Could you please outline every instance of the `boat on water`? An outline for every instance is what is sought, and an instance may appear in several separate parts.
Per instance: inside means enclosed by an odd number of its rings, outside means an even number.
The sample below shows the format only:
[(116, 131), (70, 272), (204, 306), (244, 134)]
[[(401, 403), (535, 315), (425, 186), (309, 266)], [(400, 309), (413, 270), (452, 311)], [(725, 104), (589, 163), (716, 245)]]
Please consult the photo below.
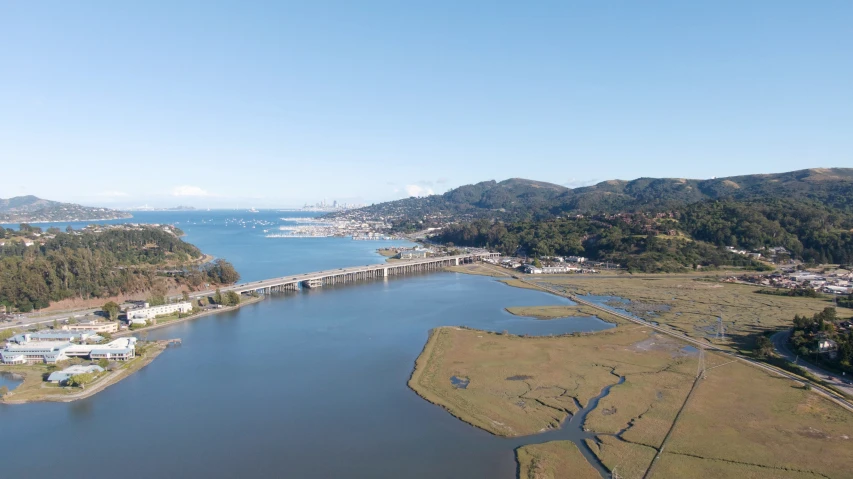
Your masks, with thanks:
[(248, 211), (252, 213), (257, 213), (260, 211), (253, 207), (248, 210)]

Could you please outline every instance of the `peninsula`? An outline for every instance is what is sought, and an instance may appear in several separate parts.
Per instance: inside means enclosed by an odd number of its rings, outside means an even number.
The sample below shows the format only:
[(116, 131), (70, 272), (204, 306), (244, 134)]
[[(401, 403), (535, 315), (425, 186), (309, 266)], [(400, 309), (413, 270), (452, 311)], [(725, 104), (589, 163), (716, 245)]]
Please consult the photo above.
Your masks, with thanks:
[(0, 223), (16, 223), (71, 222), (121, 219), (133, 217), (130, 213), (99, 207), (91, 207), (42, 199), (35, 196), (21, 196), (5, 199), (0, 198)]

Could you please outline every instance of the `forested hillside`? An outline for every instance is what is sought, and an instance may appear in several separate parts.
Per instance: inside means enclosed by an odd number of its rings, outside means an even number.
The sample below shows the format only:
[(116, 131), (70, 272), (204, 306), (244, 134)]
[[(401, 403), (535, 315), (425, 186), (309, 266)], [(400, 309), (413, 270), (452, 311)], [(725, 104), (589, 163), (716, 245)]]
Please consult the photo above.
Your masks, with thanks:
[(758, 268), (766, 266), (745, 256), (731, 253), (725, 247), (751, 251), (781, 247), (789, 252), (790, 258), (817, 263), (853, 263), (853, 168), (799, 170), (785, 173), (750, 175), (702, 180), (670, 178), (640, 178), (632, 181), (610, 180), (592, 186), (572, 189), (553, 184), (521, 179), (490, 181), (464, 186), (440, 195), (394, 201), (340, 214), (362, 219), (379, 217), (391, 223), (395, 232), (412, 232), (441, 227), (435, 240), (458, 245), (487, 246), (507, 254), (524, 253), (534, 256), (577, 255), (618, 262), (638, 271), (678, 271), (694, 267), (731, 265)]
[(737, 266), (762, 269), (762, 264), (747, 257), (727, 251), (726, 246), (755, 251), (782, 246), (789, 251), (791, 257), (817, 263), (853, 263), (853, 217), (820, 205), (791, 200), (755, 201), (715, 200), (696, 203), (664, 213), (631, 213), (588, 215), (529, 221), (478, 220), (447, 225), (433, 239), (440, 242), (464, 246), (490, 247), (509, 255), (523, 252), (531, 256), (578, 255), (620, 263), (632, 270), (650, 272), (680, 271), (696, 267)]
[(152, 227), (138, 227), (131, 229), (112, 229), (101, 232), (83, 232), (59, 233), (44, 242), (26, 246), (25, 241), (14, 241), (23, 233), (10, 230), (3, 231), (5, 236), (14, 238), (0, 248), (0, 303), (23, 311), (44, 308), (52, 302), (68, 298), (101, 298), (124, 294), (157, 290), (161, 295), (165, 282), (164, 271), (168, 271), (171, 280), (191, 288), (199, 287), (206, 283), (219, 284), (232, 283), (239, 280), (239, 275), (230, 264), (222, 260), (202, 266), (197, 263), (203, 255), (196, 247), (183, 241), (174, 234)]
[[(703, 201), (727, 199), (741, 201), (792, 200), (818, 204), (853, 214), (853, 168), (835, 168), (830, 169), (810, 169), (784, 173), (750, 175), (703, 180), (670, 178), (641, 178), (630, 181), (616, 180), (605, 181), (592, 186), (571, 189), (555, 184), (522, 179), (511, 179), (499, 182), (489, 181), (463, 186), (442, 194), (383, 203), (357, 210), (359, 214), (389, 218), (403, 226), (417, 227), (414, 222), (432, 222), (451, 217), (456, 220), (483, 218), (496, 218), (506, 220), (541, 219), (570, 214), (585, 214), (665, 211)], [(353, 212), (331, 214), (331, 216), (346, 216)]]

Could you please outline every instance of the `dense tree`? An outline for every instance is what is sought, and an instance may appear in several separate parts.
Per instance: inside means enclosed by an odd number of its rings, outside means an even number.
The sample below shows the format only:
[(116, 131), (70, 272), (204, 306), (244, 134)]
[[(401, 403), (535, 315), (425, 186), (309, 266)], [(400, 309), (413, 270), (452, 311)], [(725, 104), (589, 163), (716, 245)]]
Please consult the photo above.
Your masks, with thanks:
[(105, 303), (102, 310), (108, 314), (109, 319), (114, 321), (118, 319), (120, 308), (118, 304), (114, 301), (110, 301)]
[[(199, 288), (206, 284), (219, 284), (226, 280), (230, 283), (238, 280), (239, 276), (231, 264), (223, 260), (203, 266), (194, 264), (202, 255), (198, 248), (181, 240), (174, 235), (157, 228), (107, 230), (101, 233), (84, 232), (80, 234), (60, 233), (43, 244), (27, 247), (20, 241), (9, 242), (0, 249), (0, 303), (25, 312), (46, 307), (52, 302), (68, 298), (105, 298), (122, 294), (140, 293), (155, 290), (162, 296), (166, 296), (165, 279), (160, 271), (165, 268), (173, 272), (171, 281), (193, 288)], [(14, 235), (24, 234), (13, 230)], [(32, 228), (23, 225), (26, 231)]]

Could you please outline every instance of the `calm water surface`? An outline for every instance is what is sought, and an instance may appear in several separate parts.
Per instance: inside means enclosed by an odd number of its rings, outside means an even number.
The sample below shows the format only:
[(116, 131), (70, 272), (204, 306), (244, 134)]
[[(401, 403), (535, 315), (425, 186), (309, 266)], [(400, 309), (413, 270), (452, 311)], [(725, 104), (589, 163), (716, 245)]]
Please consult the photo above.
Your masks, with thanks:
[[(0, 466), (7, 477), (116, 477), (150, 477), (163, 474), (194, 478), (222, 478), (239, 476), (376, 478), (515, 477), (514, 442), (472, 428), (414, 394), (405, 384), (432, 327), (444, 325), (464, 325), (483, 329), (536, 335), (600, 329), (611, 326), (592, 317), (543, 321), (513, 316), (502, 310), (507, 306), (566, 304), (570, 302), (541, 292), (507, 287), (490, 278), (449, 273), (435, 273), (278, 295), (241, 309), (149, 332), (148, 339), (183, 338), (183, 345), (166, 351), (148, 367), (93, 397), (76, 403), (0, 406), (0, 429), (15, 441), (4, 441)], [(150, 214), (153, 222), (178, 222), (190, 240), (208, 253), (231, 259), (246, 280), (382, 261), (374, 252), (378, 244), (341, 239), (279, 239), (223, 224), (228, 212)], [(97, 459), (80, 467), (69, 467), (68, 457), (90, 457), (95, 450)], [(212, 218), (220, 220), (218, 226), (195, 222)]]

